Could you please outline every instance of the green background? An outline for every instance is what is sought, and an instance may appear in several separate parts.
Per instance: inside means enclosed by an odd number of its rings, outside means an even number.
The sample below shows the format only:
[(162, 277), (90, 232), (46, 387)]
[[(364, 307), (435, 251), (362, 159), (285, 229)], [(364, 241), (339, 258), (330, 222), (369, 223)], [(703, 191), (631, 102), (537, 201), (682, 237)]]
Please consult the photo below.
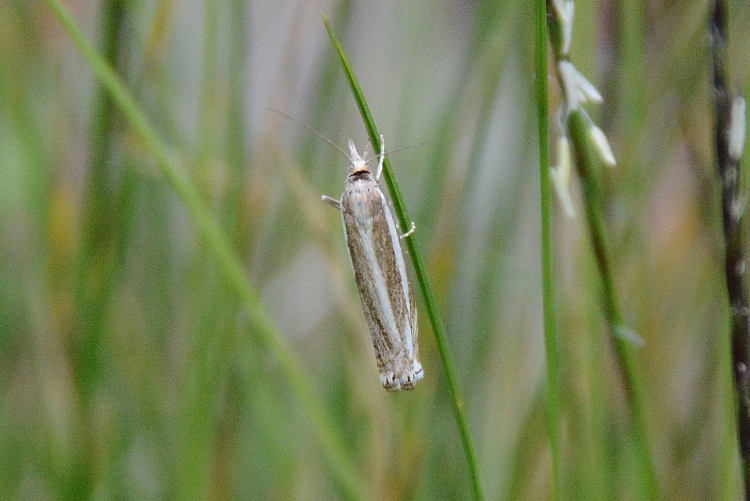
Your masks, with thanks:
[[(534, 6), (527, 0), (329, 2), (210, 0), (65, 1), (75, 21), (117, 72), (210, 211), (212, 227), (224, 233), (256, 295), (252, 311), (222, 270), (220, 251), (208, 243), (174, 183), (165, 179), (151, 148), (95, 79), (94, 72), (42, 0), (0, 1), (0, 497), (4, 499), (347, 499), (357, 495), (340, 480), (350, 473), (362, 496), (382, 500), (469, 499), (472, 490), (428, 316), (420, 312), (420, 353), (426, 376), (411, 393), (387, 394), (381, 386), (336, 211), (320, 202), (320, 194), (340, 195), (348, 162), (325, 142), (272, 109), (307, 123), (344, 148), (349, 137), (363, 147), (368, 137), (319, 13), (323, 10), (341, 40), (389, 150), (411, 147), (390, 156), (446, 327), (486, 499), (545, 499), (551, 497), (551, 465), (543, 418), (544, 356), (539, 238), (540, 222), (534, 76)], [(604, 104), (586, 109), (609, 138), (619, 165), (599, 172), (617, 290), (625, 322), (647, 342), (635, 355), (645, 391), (645, 417), (651, 453), (663, 499), (738, 499), (740, 486), (728, 352), (728, 310), (724, 283), (719, 196), (712, 155), (706, 1), (577, 2), (571, 59), (604, 95)], [(585, 225), (578, 184), (573, 182), (578, 218), (568, 219), (553, 199), (554, 260), (561, 385), (561, 493), (568, 499), (641, 499), (640, 477), (626, 418), (624, 396), (601, 311), (599, 282)], [(738, 0), (730, 2), (730, 79), (743, 92), (750, 66), (750, 6)], [(559, 95), (554, 78), (550, 78), (550, 128), (554, 155)], [(268, 330), (291, 348), (292, 362), (278, 357)], [(312, 392), (297, 387), (288, 363), (299, 369)]]

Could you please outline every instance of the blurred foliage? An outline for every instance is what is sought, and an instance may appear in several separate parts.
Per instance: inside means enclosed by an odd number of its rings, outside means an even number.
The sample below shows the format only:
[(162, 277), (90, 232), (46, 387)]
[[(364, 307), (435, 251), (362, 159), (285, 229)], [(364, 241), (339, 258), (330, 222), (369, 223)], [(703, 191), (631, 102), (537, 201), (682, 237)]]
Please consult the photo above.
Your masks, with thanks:
[[(530, 1), (337, 2), (209, 0), (65, 1), (66, 6), (136, 97), (141, 107), (188, 170), (227, 237), (323, 402), (372, 499), (467, 499), (470, 486), (432, 333), (422, 314), (420, 345), (426, 376), (413, 392), (390, 395), (381, 388), (336, 212), (318, 202), (321, 192), (336, 197), (342, 190), (347, 161), (317, 137), (268, 109), (278, 109), (313, 126), (337, 144), (365, 144), (366, 134), (318, 13), (324, 10), (345, 47), (389, 149), (425, 144), (390, 155), (443, 314), (464, 397), (487, 499), (543, 499), (550, 496), (550, 460), (542, 416), (543, 350), (540, 282), (538, 177), (533, 82), (533, 9)], [(330, 473), (306, 416), (266, 346), (249, 333), (258, 328), (220, 274), (215, 260), (149, 154), (42, 1), (6, 0), (0, 3), (0, 495), (4, 499), (334, 499), (347, 497)], [(712, 125), (705, 29), (708, 7), (702, 1), (596, 2), (577, 0), (572, 58), (602, 92), (605, 105), (589, 110), (609, 137), (619, 165), (600, 172), (616, 284), (626, 323), (647, 342), (635, 353), (647, 394), (647, 429), (664, 499), (737, 499), (740, 493), (728, 353), (728, 319), (723, 274), (719, 204), (711, 150)], [(623, 394), (602, 317), (598, 281), (583, 220), (566, 218), (555, 204), (555, 261), (562, 382), (562, 498), (581, 499), (639, 499), (636, 463), (626, 429)], [(730, 2), (730, 75), (740, 91), (750, 72), (750, 5), (734, 0)], [(558, 91), (550, 84), (553, 136)]]

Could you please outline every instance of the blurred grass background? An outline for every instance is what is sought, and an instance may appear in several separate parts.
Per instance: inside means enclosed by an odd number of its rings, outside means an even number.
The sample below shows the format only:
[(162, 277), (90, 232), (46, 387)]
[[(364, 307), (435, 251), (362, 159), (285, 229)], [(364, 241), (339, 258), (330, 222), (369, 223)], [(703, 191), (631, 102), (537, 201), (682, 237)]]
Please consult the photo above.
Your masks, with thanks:
[[(318, 12), (326, 12), (348, 53), (389, 150), (427, 142), (391, 156), (444, 317), (479, 461), (486, 499), (549, 499), (550, 463), (542, 412), (543, 354), (540, 281), (538, 176), (533, 85), (533, 9), (530, 1), (337, 2), (209, 0), (65, 1), (75, 19), (111, 63), (202, 192), (270, 313), (312, 383), (372, 499), (468, 499), (469, 481), (432, 334), (422, 313), (420, 345), (426, 376), (413, 392), (390, 395), (381, 388), (336, 212), (318, 201), (321, 194), (340, 195), (347, 166), (341, 155), (312, 134), (268, 109), (278, 109), (309, 124), (341, 146), (351, 137), (361, 148), (367, 137)], [(347, 499), (332, 473), (303, 409), (235, 294), (151, 156), (44, 4), (37, 0), (5, 0), (0, 3), (0, 493), (3, 499)], [(740, 492), (728, 354), (728, 328), (718, 193), (713, 167), (706, 39), (706, 1), (596, 2), (577, 0), (572, 61), (604, 94), (604, 105), (588, 109), (609, 137), (619, 165), (600, 173), (620, 301), (626, 321), (647, 343), (638, 353), (641, 377), (647, 386), (646, 426), (664, 499), (739, 499)], [(599, 284), (583, 219), (566, 220), (556, 204), (554, 226), (562, 387), (562, 497), (574, 499), (642, 499), (623, 404), (599, 303)], [(750, 70), (750, 6), (735, 0), (730, 3), (730, 76), (741, 91)], [(553, 121), (557, 90), (550, 81)]]

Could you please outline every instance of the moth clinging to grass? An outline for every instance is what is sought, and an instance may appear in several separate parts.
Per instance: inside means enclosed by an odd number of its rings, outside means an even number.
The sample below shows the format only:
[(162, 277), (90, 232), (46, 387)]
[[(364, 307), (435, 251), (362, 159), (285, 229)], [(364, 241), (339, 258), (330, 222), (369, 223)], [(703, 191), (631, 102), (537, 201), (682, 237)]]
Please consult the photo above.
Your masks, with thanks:
[(401, 241), (413, 232), (414, 226), (405, 234), (401, 235), (396, 225), (388, 203), (379, 185), (385, 152), (383, 136), (380, 136), (380, 154), (375, 158), (379, 159), (375, 175), (370, 171), (365, 160), (366, 152), (360, 157), (353, 142), (349, 140), (350, 164), (343, 193), (339, 201), (324, 195), (322, 199), (341, 211), (345, 236), (365, 317), (370, 330), (381, 382), (387, 391), (411, 390), (425, 374), (418, 358), (417, 327), (417, 312)]

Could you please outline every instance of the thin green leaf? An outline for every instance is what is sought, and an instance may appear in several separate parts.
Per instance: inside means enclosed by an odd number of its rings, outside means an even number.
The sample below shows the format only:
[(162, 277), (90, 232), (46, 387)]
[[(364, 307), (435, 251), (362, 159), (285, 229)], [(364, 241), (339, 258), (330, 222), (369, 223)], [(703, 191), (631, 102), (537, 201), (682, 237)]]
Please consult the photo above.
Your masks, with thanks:
[[(579, 106), (569, 113), (565, 124), (573, 152), (574, 162), (582, 184), (586, 218), (593, 252), (599, 274), (602, 290), (602, 305), (614, 348), (620, 376), (625, 386), (633, 440), (639, 463), (639, 472), (640, 484), (649, 499), (658, 498), (658, 486), (646, 432), (644, 410), (644, 385), (638, 374), (633, 348), (622, 336), (617, 335), (623, 325), (622, 317), (615, 290), (610, 251), (602, 211), (603, 204), (600, 197), (595, 167), (599, 162), (589, 150), (587, 132), (590, 126)], [(556, 63), (558, 81), (564, 95), (567, 91), (561, 74), (560, 65), (562, 61), (569, 61), (569, 55), (562, 49), (562, 39), (563, 23), (552, 0), (546, 0), (549, 37)]]
[(252, 321), (260, 340), (273, 354), (278, 361), (282, 372), (306, 414), (336, 478), (345, 492), (354, 499), (367, 499), (371, 498), (353, 462), (347, 455), (342, 440), (324, 406), (298, 362), (295, 354), (284, 339), (260, 300), (260, 295), (249, 282), (242, 264), (224, 233), (204, 202), (182, 166), (176, 159), (165, 142), (158, 134), (125, 86), (88, 41), (59, 0), (44, 0), (53, 12), (99, 79), (111, 94), (154, 158), (162, 174), (181, 201), (220, 268), (225, 279), (238, 295)]
[(591, 243), (598, 269), (602, 287), (602, 299), (604, 314), (616, 352), (616, 358), (626, 391), (634, 441), (636, 446), (640, 463), (640, 473), (643, 487), (651, 499), (658, 499), (658, 487), (646, 431), (644, 408), (644, 385), (639, 377), (632, 345), (628, 340), (616, 334), (623, 325), (622, 315), (616, 295), (607, 237), (602, 210), (603, 204), (600, 198), (597, 176), (594, 169), (598, 162), (594, 154), (589, 150), (587, 136), (588, 124), (580, 111), (575, 111), (570, 114), (567, 125), (571, 141), (576, 167), (582, 184), (586, 215)]
[(545, 0), (536, 0), (535, 5), (535, 59), (538, 136), (540, 179), (541, 241), (542, 279), (544, 331), (545, 358), (546, 362), (545, 421), (550, 446), (552, 465), (552, 479), (553, 499), (559, 499), (561, 494), (560, 479), (559, 415), (560, 399), (559, 363), (554, 298), (554, 281), (552, 263), (552, 255), (550, 195), (550, 174), (549, 155), (547, 63), (546, 8)]
[[(406, 238), (405, 241), (425, 303), (447, 381), (454, 415), (459, 432), (470, 477), (474, 500), (482, 500), (483, 498), (475, 452), (456, 375), (455, 366), (448, 345), (444, 325), (438, 310), (436, 301), (425, 270), (424, 261), (414, 238)], [(321, 16), (339, 57), (372, 144), (378, 144), (380, 136), (361, 89), (340, 43), (326, 17)], [(388, 157), (385, 156), (383, 172), (399, 223), (401, 228), (409, 228), (411, 224), (400, 191), (393, 175)]]

